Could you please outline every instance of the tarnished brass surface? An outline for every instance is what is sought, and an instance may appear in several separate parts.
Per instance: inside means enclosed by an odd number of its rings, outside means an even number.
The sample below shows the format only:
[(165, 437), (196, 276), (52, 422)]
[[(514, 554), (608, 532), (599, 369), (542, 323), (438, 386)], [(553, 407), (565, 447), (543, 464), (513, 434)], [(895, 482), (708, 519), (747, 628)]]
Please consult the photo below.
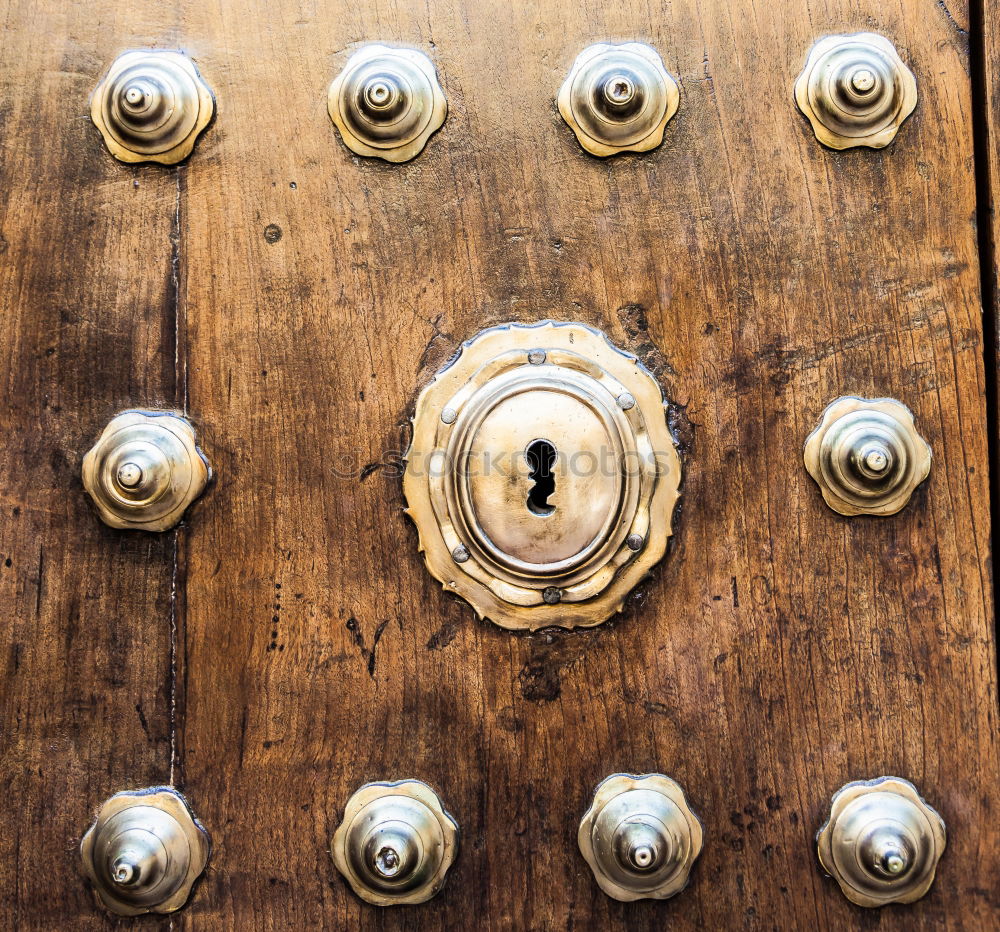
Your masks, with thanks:
[(848, 396), (836, 400), (827, 407), (820, 424), (808, 437), (804, 449), (805, 466), (820, 488), (827, 505), (842, 515), (894, 515), (907, 504), (913, 492), (928, 476), (931, 463), (931, 448), (916, 430), (912, 413), (901, 402), (886, 398), (872, 400)]
[(682, 789), (675, 781), (661, 774), (634, 775), (620, 774), (609, 777), (599, 784), (590, 807), (580, 822), (578, 837), (579, 847), (602, 890), (616, 900), (629, 901), (646, 898), (663, 899), (676, 895), (687, 885), (691, 869), (702, 848), (703, 834), (701, 823), (688, 805)]
[(893, 141), (900, 127), (913, 111), (917, 102), (917, 90), (915, 78), (898, 54), (894, 45), (884, 37), (871, 32), (849, 35), (831, 35), (819, 40), (810, 51), (804, 68), (795, 84), (794, 92), (797, 106), (810, 121), (818, 141), (837, 150), (860, 146), (881, 148)]
[(171, 412), (126, 411), (111, 420), (94, 446), (84, 457), (82, 467), (83, 485), (94, 501), (103, 521), (115, 528), (162, 531), (172, 527), (180, 520), (185, 510), (203, 491), (211, 475), (208, 461), (197, 446), (194, 428), (186, 418)]
[(667, 425), (664, 401), (658, 384), (633, 356), (614, 347), (603, 334), (582, 324), (545, 323), (533, 325), (512, 324), (485, 330), (463, 345), (460, 352), (419, 395), (404, 478), (407, 512), (416, 524), (428, 568), (444, 587), (468, 600), (479, 614), (513, 630), (597, 625), (620, 609), (627, 593), (665, 553), (679, 492), (682, 463)]
[(331, 854), (337, 868), (348, 881), (357, 895), (368, 902), (380, 906), (415, 904), (424, 902), (439, 892), (457, 852), (459, 827), (444, 809), (437, 794), (427, 785), (416, 779), (395, 782), (367, 784), (353, 794), (346, 805), (343, 819), (332, 839)]
[(328, 111), (345, 144), (358, 155), (381, 158), (396, 163), (408, 161), (421, 152), (432, 134), (442, 126), (447, 114), (447, 101), (437, 79), (435, 68), (430, 59), (421, 51), (368, 44), (355, 53), (331, 84), (328, 97)]
[(210, 121), (214, 112), (214, 99), (211, 91), (190, 59), (179, 51), (143, 50), (126, 52), (118, 57), (93, 93), (91, 100), (91, 115), (112, 154), (121, 161), (130, 163), (148, 161), (170, 164), (180, 162), (191, 153), (198, 136)]
[(81, 854), (84, 868), (104, 906), (116, 914), (130, 916), (146, 913), (170, 913), (182, 907), (189, 897), (193, 884), (206, 866), (210, 850), (210, 842), (206, 831), (194, 817), (182, 796), (170, 787), (155, 787), (150, 789), (118, 793), (103, 804), (94, 823), (81, 840)]
[(627, 151), (641, 152), (656, 148), (662, 141), (665, 127), (680, 105), (678, 84), (667, 72), (658, 53), (648, 45), (632, 42), (617, 45), (605, 44), (592, 45), (579, 54), (559, 92), (557, 101), (561, 115), (574, 132), (581, 146), (590, 153), (604, 157)]
[(946, 829), (942, 817), (921, 798), (915, 787), (907, 781), (896, 777), (883, 777), (872, 781), (848, 783), (833, 796), (829, 819), (817, 835), (818, 856), (824, 869), (837, 880), (845, 896), (855, 904), (866, 907), (877, 907), (892, 903), (912, 903), (925, 895), (933, 883), (938, 862), (946, 847)]

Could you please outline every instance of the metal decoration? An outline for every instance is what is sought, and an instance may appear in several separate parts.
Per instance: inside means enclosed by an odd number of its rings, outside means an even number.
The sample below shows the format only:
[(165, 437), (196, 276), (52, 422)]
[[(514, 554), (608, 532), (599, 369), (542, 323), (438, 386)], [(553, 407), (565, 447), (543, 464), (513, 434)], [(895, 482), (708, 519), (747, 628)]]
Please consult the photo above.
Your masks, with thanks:
[(912, 113), (918, 101), (915, 77), (903, 62), (892, 43), (884, 37), (873, 33), (860, 33), (851, 35), (832, 35), (819, 40), (810, 51), (805, 67), (796, 82), (794, 92), (797, 105), (811, 123), (817, 139), (826, 146), (838, 150), (860, 146), (880, 148), (892, 142), (902, 124)]
[(94, 446), (84, 457), (82, 467), (83, 486), (93, 499), (104, 522), (115, 528), (163, 531), (177, 524), (186, 508), (201, 494), (211, 476), (211, 470), (207, 460), (196, 444), (194, 427), (183, 416), (170, 412), (126, 411), (111, 420)]
[(932, 457), (930, 447), (917, 431), (912, 414), (907, 407), (898, 401), (886, 398), (871, 400), (849, 396), (839, 398), (826, 408), (820, 424), (808, 437), (804, 449), (805, 467), (820, 488), (828, 506), (842, 515), (889, 515), (897, 513), (907, 504), (913, 492), (928, 476)]
[(416, 524), (428, 568), (447, 590), (467, 599), (479, 615), (510, 629), (594, 626), (621, 609), (625, 596), (665, 553), (681, 478), (681, 461), (667, 424), (664, 400), (657, 382), (635, 357), (613, 346), (602, 333), (582, 324), (545, 322), (534, 325), (513, 324), (484, 330), (468, 343), (419, 395), (404, 477), (407, 512)]
[(143, 50), (126, 52), (118, 57), (93, 93), (91, 100), (91, 116), (112, 154), (119, 160), (130, 163), (152, 161), (170, 165), (180, 162), (190, 154), (199, 135), (209, 123), (214, 113), (214, 97), (190, 58), (178, 51)]
[(633, 775), (621, 774), (606, 778), (596, 789), (592, 804), (580, 822), (578, 834), (579, 847), (602, 890), (616, 900), (631, 901), (645, 898), (664, 899), (674, 896), (687, 885), (691, 869), (702, 848), (703, 832), (700, 821), (687, 804), (683, 790), (675, 781), (661, 774)]
[(144, 913), (170, 913), (182, 907), (188, 898), (195, 881), (205, 868), (210, 852), (210, 840), (203, 826), (196, 820), (182, 796), (170, 787), (156, 787), (148, 789), (117, 793), (103, 804), (94, 823), (81, 840), (81, 854), (84, 868), (104, 906), (117, 915), (132, 916)]
[(438, 82), (434, 65), (425, 54), (417, 50), (368, 45), (356, 52), (330, 86), (328, 100), (329, 114), (349, 149), (362, 156), (377, 157), (395, 163), (407, 162), (421, 152), (432, 134), (443, 125), (447, 112), (447, 101)]
[(898, 777), (883, 777), (872, 781), (848, 783), (833, 796), (830, 817), (817, 836), (818, 855), (823, 868), (837, 880), (844, 894), (851, 902), (864, 907), (877, 907), (892, 903), (912, 903), (925, 895), (933, 883), (938, 862), (946, 847), (946, 828), (941, 816), (924, 801), (911, 783)]
[(581, 147), (594, 155), (605, 157), (628, 151), (641, 152), (650, 150), (661, 144), (666, 124), (676, 112), (679, 104), (679, 89), (675, 80), (668, 74), (658, 53), (648, 45), (633, 42), (618, 45), (594, 44), (580, 53), (561, 88), (557, 101), (561, 115), (576, 135)]
[(332, 839), (331, 854), (337, 868), (348, 881), (356, 894), (367, 902), (381, 906), (423, 903), (439, 892), (457, 852), (458, 830), (456, 822), (444, 809), (438, 796), (429, 786), (416, 779), (396, 782), (367, 784), (353, 794), (346, 805), (344, 816)]

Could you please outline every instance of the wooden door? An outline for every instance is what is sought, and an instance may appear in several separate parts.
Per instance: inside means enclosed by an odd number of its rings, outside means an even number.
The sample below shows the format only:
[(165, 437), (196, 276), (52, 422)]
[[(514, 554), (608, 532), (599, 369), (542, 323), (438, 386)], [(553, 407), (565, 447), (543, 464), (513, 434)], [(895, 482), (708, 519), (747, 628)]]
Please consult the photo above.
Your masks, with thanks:
[[(214, 838), (210, 866), (185, 910), (145, 928), (255, 929), (928, 928), (992, 929), (1000, 911), (1000, 807), (989, 456), (995, 360), (984, 339), (977, 218), (987, 218), (974, 141), (984, 115), (981, 5), (910, 0), (879, 3), (557, 2), (496, 4), (482, 0), (321, 4), (304, 0), (59, 4), (9, 0), (0, 50), (0, 329), (4, 371), (0, 564), (4, 818), (0, 839), (1, 914), (5, 928), (113, 928), (80, 875), (77, 845), (101, 800), (121, 789), (171, 782), (185, 793)], [(676, 406), (686, 479), (673, 549), (615, 619), (593, 630), (515, 634), (479, 620), (425, 571), (393, 464), (406, 446), (415, 395), (463, 341), (490, 324), (547, 319), (584, 321), (641, 357)], [(931, 894), (916, 904), (869, 913), (849, 904), (816, 863), (814, 835), (842, 783), (887, 774), (909, 778), (945, 817), (950, 840)], [(461, 851), (443, 892), (426, 906), (380, 910), (356, 899), (334, 869), (327, 848), (348, 796), (365, 781), (406, 777), (434, 785), (462, 827)], [(576, 826), (597, 781), (618, 771), (667, 773), (680, 781), (704, 823), (706, 844), (687, 891), (666, 902), (617, 903), (600, 892), (576, 847)], [(178, 408), (195, 421), (217, 479), (180, 528), (158, 535), (113, 530), (101, 524), (79, 484), (80, 459), (112, 414), (129, 407)], [(931, 477), (894, 518), (842, 518), (828, 509), (802, 466), (801, 445), (828, 402), (843, 394), (896, 397), (910, 407), (935, 454)], [(88, 116), (87, 94), (119, 51), (150, 46), (185, 49), (216, 92), (217, 118), (182, 166), (127, 166), (110, 157)], [(818, 36), (864, 29), (889, 36), (917, 76), (921, 103), (889, 149), (834, 152), (820, 146), (792, 102), (791, 87)], [(423, 49), (435, 62), (451, 111), (421, 156), (401, 166), (355, 157), (343, 147), (326, 113), (326, 87), (354, 49), (375, 40)], [(681, 87), (681, 106), (658, 150), (605, 161), (582, 152), (553, 99), (577, 52), (595, 41), (635, 39), (655, 46)]]

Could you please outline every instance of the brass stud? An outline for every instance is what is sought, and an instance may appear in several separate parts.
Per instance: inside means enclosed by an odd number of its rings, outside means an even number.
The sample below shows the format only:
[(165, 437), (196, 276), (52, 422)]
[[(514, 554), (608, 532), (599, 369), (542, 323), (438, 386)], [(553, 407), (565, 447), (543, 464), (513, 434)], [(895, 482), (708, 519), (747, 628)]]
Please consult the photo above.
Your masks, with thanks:
[(146, 50), (126, 52), (117, 58), (91, 97), (91, 115), (108, 148), (117, 159), (131, 163), (152, 161), (170, 165), (182, 161), (190, 154), (199, 135), (209, 123), (214, 112), (214, 97), (192, 61), (185, 54), (175, 51)]
[(348, 881), (356, 894), (367, 902), (381, 906), (423, 903), (439, 892), (457, 852), (458, 828), (454, 820), (444, 809), (438, 796), (429, 786), (416, 779), (395, 782), (367, 784), (353, 794), (346, 805), (343, 820), (332, 838), (331, 855), (338, 870)]
[(184, 417), (171, 412), (126, 411), (111, 420), (94, 446), (84, 457), (82, 468), (83, 485), (92, 498), (103, 521), (114, 528), (163, 531), (177, 524), (186, 508), (202, 493), (211, 475), (209, 464), (197, 445), (194, 428)]
[(832, 35), (819, 40), (810, 51), (804, 69), (796, 81), (794, 91), (797, 105), (810, 122), (817, 138), (824, 146), (839, 150), (860, 146), (880, 148), (892, 142), (902, 124), (912, 113), (917, 103), (916, 79), (900, 57), (894, 45), (884, 37), (871, 32), (849, 35)]
[(81, 855), (84, 868), (104, 906), (115, 914), (129, 916), (147, 913), (170, 913), (182, 907), (189, 897), (193, 884), (206, 866), (210, 850), (210, 840), (205, 830), (195, 818), (181, 795), (170, 787), (155, 787), (150, 789), (117, 793), (103, 804), (94, 822), (81, 841)]
[(579, 847), (602, 890), (618, 901), (632, 901), (645, 898), (664, 899), (676, 895), (687, 885), (692, 867), (702, 848), (703, 834), (701, 823), (687, 803), (683, 790), (675, 781), (661, 774), (632, 775), (618, 774), (607, 778), (597, 787), (590, 807), (580, 822), (578, 837)]
[(447, 101), (438, 82), (434, 65), (425, 54), (416, 50), (367, 45), (354, 54), (329, 88), (328, 111), (346, 146), (359, 155), (380, 158), (395, 163), (407, 162), (422, 151), (431, 135), (443, 125), (447, 112)]
[(849, 516), (862, 514), (887, 516), (898, 512), (907, 504), (913, 492), (928, 476), (931, 463), (931, 448), (916, 430), (912, 413), (899, 401), (886, 398), (872, 400), (848, 396), (836, 400), (827, 407), (819, 425), (808, 437), (803, 451), (806, 469), (819, 486), (826, 502), (833, 511)]
[(839, 884), (844, 894), (851, 902), (864, 907), (877, 907), (893, 903), (912, 903), (925, 895), (933, 883), (938, 862), (946, 847), (946, 828), (941, 816), (924, 801), (911, 783), (898, 777), (883, 777), (872, 781), (848, 783), (833, 796), (829, 819), (817, 835), (818, 856), (823, 867)]
[(648, 45), (632, 42), (617, 45), (605, 44), (592, 45), (579, 54), (559, 92), (557, 103), (563, 118), (576, 135), (581, 146), (592, 154), (603, 157), (629, 151), (638, 152), (648, 151), (661, 144), (666, 124), (675, 114), (679, 104), (678, 84), (667, 72), (658, 53)]

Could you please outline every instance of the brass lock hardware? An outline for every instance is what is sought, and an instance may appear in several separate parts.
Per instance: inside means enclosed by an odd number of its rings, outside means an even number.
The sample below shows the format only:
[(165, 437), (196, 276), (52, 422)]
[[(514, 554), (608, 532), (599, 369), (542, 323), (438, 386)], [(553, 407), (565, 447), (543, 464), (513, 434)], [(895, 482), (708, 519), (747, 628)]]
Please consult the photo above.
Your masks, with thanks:
[(818, 856), (825, 871), (836, 879), (846, 897), (861, 907), (877, 907), (892, 903), (912, 903), (925, 895), (933, 883), (938, 862), (946, 847), (946, 828), (941, 816), (924, 801), (911, 783), (898, 777), (883, 777), (872, 781), (848, 783), (833, 796), (829, 819), (817, 835)]
[(434, 65), (425, 54), (417, 50), (368, 45), (356, 52), (330, 86), (328, 98), (329, 115), (339, 131), (345, 145), (358, 155), (381, 158), (394, 163), (407, 162), (422, 151), (431, 135), (442, 126), (447, 114), (447, 101), (438, 81)]
[(621, 608), (625, 596), (665, 553), (681, 478), (681, 461), (667, 424), (664, 399), (655, 378), (634, 357), (611, 344), (603, 334), (583, 324), (545, 322), (534, 325), (511, 324), (485, 330), (463, 345), (457, 357), (436, 375), (418, 398), (404, 477), (407, 512), (416, 524), (428, 569), (446, 588), (469, 601), (478, 614), (510, 630), (597, 625)]
[(675, 781), (661, 774), (632, 775), (618, 774), (607, 778), (597, 787), (590, 807), (580, 822), (578, 837), (579, 848), (602, 890), (616, 900), (631, 901), (645, 898), (664, 899), (676, 895), (687, 885), (691, 869), (702, 848), (703, 834), (701, 823), (688, 805), (683, 790)]
[(130, 163), (152, 161), (170, 165), (180, 162), (190, 154), (200, 133), (207, 127), (214, 113), (214, 97), (191, 59), (179, 51), (143, 50), (126, 52), (118, 57), (93, 93), (91, 100), (91, 115), (108, 148), (117, 159)]
[(170, 787), (156, 787), (148, 789), (117, 793), (103, 804), (94, 822), (81, 841), (81, 854), (84, 868), (104, 906), (117, 915), (132, 916), (145, 913), (170, 913), (182, 907), (189, 897), (193, 884), (206, 866), (210, 851), (210, 840), (204, 828), (195, 818), (182, 796)]
[(211, 476), (211, 469), (205, 456), (197, 446), (194, 428), (186, 418), (171, 412), (125, 411), (111, 420), (92, 449), (84, 457), (82, 467), (83, 485), (94, 501), (104, 523), (116, 528), (161, 531), (171, 528), (179, 522), (185, 510), (202, 492)]
[(820, 488), (828, 506), (842, 515), (889, 515), (897, 513), (907, 504), (913, 492), (928, 476), (932, 457), (930, 447), (917, 431), (912, 413), (901, 402), (886, 398), (872, 400), (847, 396), (837, 399), (826, 408), (820, 424), (808, 437), (804, 449), (805, 467)]
[(581, 146), (592, 154), (603, 157), (629, 151), (640, 152), (651, 150), (661, 144), (666, 124), (678, 110), (679, 89), (676, 81), (668, 74), (658, 53), (646, 44), (631, 42), (622, 44), (594, 44), (579, 54), (559, 92), (557, 102), (562, 117), (576, 135)]
[(913, 74), (903, 62), (892, 42), (875, 33), (859, 33), (851, 35), (831, 35), (819, 40), (810, 51), (804, 68), (795, 84), (794, 92), (797, 105), (810, 122), (817, 138), (824, 146), (839, 150), (860, 146), (880, 148), (892, 142), (902, 124), (914, 110), (917, 102), (917, 87)]
[(332, 839), (331, 854), (337, 868), (348, 881), (356, 894), (367, 902), (381, 906), (415, 904), (427, 901), (440, 890), (457, 853), (458, 829), (456, 822), (444, 809), (437, 794), (420, 780), (404, 780), (396, 782), (367, 784), (354, 793), (348, 801), (343, 818)]

